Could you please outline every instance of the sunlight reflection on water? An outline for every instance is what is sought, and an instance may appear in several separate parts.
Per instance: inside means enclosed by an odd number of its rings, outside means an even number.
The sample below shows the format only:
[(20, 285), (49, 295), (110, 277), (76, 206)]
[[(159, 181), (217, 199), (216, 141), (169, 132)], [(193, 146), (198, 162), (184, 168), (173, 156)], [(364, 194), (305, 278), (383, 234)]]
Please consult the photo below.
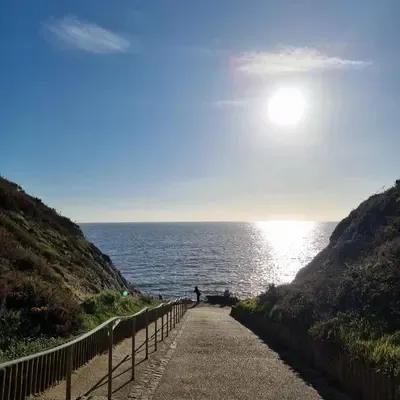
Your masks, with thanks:
[(95, 224), (83, 224), (82, 229), (87, 237), (103, 251), (108, 254), (127, 279), (132, 280), (139, 289), (145, 292), (170, 296), (191, 294), (194, 285), (198, 284), (204, 293), (221, 292), (227, 287), (242, 298), (263, 292), (269, 283), (284, 283), (292, 280), (300, 268), (308, 263), (328, 242), (329, 237), (336, 224), (304, 221), (263, 221), (252, 223), (163, 223)]
[(319, 234), (318, 223), (311, 221), (261, 221), (254, 224), (255, 228), (259, 230), (260, 234), (260, 241), (267, 247), (266, 252), (270, 252), (272, 268), (274, 272), (274, 281), (279, 283), (290, 282), (295, 276), (299, 269), (307, 263), (311, 257), (317, 253), (321, 248), (321, 241), (315, 236)]

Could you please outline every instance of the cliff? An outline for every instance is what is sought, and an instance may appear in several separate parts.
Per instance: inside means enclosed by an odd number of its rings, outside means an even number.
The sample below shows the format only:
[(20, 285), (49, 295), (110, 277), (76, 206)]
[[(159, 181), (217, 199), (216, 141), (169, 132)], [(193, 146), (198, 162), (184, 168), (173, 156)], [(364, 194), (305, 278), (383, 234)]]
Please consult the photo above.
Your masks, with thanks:
[(325, 318), (330, 315), (334, 315), (340, 312), (350, 313), (376, 321), (387, 331), (400, 330), (400, 181), (397, 181), (395, 186), (382, 193), (373, 195), (361, 204), (339, 223), (331, 236), (329, 244), (313, 261), (299, 272), (291, 286), (296, 289), (308, 294), (313, 310), (316, 319)]
[(338, 347), (337, 355), (342, 351), (352, 359), (357, 359), (380, 372), (392, 376), (400, 376), (400, 180), (394, 186), (382, 193), (373, 195), (362, 203), (338, 224), (331, 236), (328, 246), (322, 251), (306, 266), (300, 270), (291, 284), (276, 286), (272, 285), (262, 294), (256, 298), (242, 302), (237, 308), (237, 312), (249, 315), (256, 314), (265, 321), (266, 326), (278, 326), (292, 334), (293, 338), (307, 336), (314, 340)]
[(90, 296), (105, 290), (125, 290), (129, 288), (129, 284), (112, 264), (111, 260), (92, 244), (87, 241), (78, 226), (52, 209), (43, 204), (41, 200), (30, 196), (24, 192), (20, 186), (0, 177), (0, 336), (7, 339), (15, 334), (34, 336), (42, 334), (55, 335), (66, 335), (80, 327), (80, 303)]

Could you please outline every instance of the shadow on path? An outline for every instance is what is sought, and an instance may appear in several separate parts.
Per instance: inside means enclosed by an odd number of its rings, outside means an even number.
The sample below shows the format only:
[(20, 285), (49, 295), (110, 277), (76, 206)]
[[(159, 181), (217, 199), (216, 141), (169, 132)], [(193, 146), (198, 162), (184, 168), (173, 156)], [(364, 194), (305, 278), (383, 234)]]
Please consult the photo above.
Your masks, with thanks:
[(260, 332), (252, 327), (242, 323), (239, 321), (243, 325), (256, 334), (259, 339), (270, 348), (277, 353), (283, 362), (307, 383), (317, 391), (324, 400), (354, 400), (343, 392), (323, 373), (313, 368), (294, 352), (286, 347), (273, 343), (269, 340)]
[[(118, 386), (114, 387), (112, 391), (113, 395), (117, 393), (132, 382), (131, 376), (132, 366), (131, 367), (132, 356), (129, 354), (113, 365), (112, 372), (112, 378), (113, 384), (118, 382)], [(106, 373), (81, 396), (77, 399), (85, 398), (88, 396), (93, 394), (96, 390), (107, 385), (108, 381), (108, 374)], [(145, 351), (146, 353), (146, 342), (144, 339), (135, 349), (136, 356), (141, 355), (139, 359), (135, 360), (135, 366), (138, 366), (145, 362), (150, 360), (150, 358), (146, 358)], [(155, 338), (155, 334), (154, 332), (149, 335), (149, 349), (148, 353), (149, 357), (156, 352), (154, 344)], [(161, 346), (162, 342), (160, 342), (162, 328), (166, 331), (166, 323), (164, 323), (164, 327), (160, 326), (157, 328), (158, 341)], [(163, 341), (168, 337), (164, 334)], [(125, 374), (127, 378), (122, 378)]]

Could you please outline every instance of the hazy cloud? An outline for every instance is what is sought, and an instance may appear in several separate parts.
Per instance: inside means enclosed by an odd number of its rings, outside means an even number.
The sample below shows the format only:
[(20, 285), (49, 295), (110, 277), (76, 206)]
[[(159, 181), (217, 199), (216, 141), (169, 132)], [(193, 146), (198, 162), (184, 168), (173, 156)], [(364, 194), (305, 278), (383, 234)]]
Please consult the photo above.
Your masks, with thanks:
[(125, 38), (115, 33), (103, 28), (96, 24), (80, 20), (74, 16), (65, 16), (64, 18), (50, 20), (45, 26), (48, 32), (52, 33), (57, 39), (68, 45), (88, 52), (100, 54), (126, 52), (130, 46), (130, 42)]
[(213, 102), (212, 105), (216, 108), (234, 108), (246, 106), (249, 102), (249, 99), (225, 99), (223, 100), (218, 100)]
[(353, 60), (329, 56), (315, 49), (306, 47), (301, 48), (285, 48), (275, 52), (247, 52), (240, 55), (234, 59), (237, 70), (246, 74), (259, 76), (268, 75), (272, 75), (284, 73), (290, 73), (307, 72), (315, 70), (329, 70), (338, 69), (361, 68), (368, 66), (371, 62), (359, 60)]

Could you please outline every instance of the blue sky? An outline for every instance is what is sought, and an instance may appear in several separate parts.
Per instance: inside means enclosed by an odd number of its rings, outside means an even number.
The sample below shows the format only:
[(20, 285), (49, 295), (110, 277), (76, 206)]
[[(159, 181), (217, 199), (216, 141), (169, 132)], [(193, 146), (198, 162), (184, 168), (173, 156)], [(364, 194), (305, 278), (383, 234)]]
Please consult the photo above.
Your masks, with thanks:
[[(394, 182), (400, 170), (399, 102), (400, 98), (399, 1), (393, 1), (208, 1), (51, 1), (1, 1), (0, 20), (0, 172), (75, 221), (262, 220), (275, 219), (338, 220), (367, 196)], [(307, 112), (301, 123), (293, 127), (274, 126), (265, 116), (268, 99), (279, 87), (299, 87), (307, 100)]]

